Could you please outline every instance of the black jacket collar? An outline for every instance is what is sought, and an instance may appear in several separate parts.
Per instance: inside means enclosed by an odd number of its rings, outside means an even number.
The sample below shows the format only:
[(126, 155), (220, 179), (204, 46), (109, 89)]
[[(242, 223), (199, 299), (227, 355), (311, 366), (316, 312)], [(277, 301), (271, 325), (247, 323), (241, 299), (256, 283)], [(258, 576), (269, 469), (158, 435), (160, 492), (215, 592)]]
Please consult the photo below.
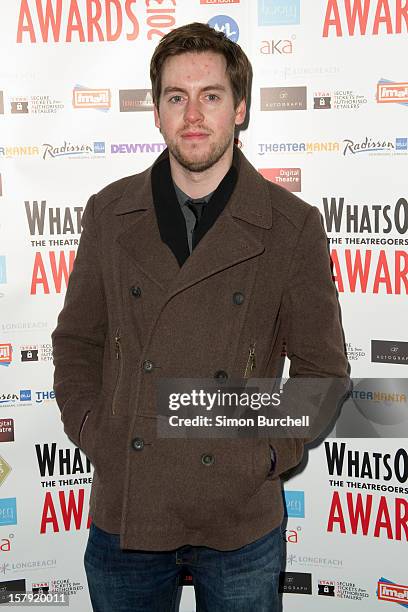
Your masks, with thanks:
[[(153, 200), (159, 229), (162, 241), (171, 249), (181, 267), (189, 256), (189, 250), (184, 216), (178, 201), (171, 175), (169, 156), (164, 156), (159, 158), (153, 166), (151, 174), (151, 181)], [(199, 223), (196, 228), (194, 234), (193, 249), (212, 226), (226, 205), (233, 191), (237, 181), (239, 161), (238, 156), (234, 149), (233, 164), (218, 186), (205, 208)]]

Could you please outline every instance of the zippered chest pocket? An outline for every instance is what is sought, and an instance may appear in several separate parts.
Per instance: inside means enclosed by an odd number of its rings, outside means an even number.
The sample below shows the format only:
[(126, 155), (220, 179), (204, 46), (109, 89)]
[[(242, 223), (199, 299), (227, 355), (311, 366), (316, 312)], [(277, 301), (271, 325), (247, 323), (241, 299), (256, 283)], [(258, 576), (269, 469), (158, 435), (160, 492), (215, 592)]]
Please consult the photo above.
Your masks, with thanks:
[(117, 365), (117, 375), (112, 400), (112, 415), (117, 414), (118, 410), (118, 402), (119, 392), (122, 380), (123, 374), (123, 353), (120, 333), (120, 329), (117, 327), (115, 334), (114, 340), (115, 352), (115, 357)]

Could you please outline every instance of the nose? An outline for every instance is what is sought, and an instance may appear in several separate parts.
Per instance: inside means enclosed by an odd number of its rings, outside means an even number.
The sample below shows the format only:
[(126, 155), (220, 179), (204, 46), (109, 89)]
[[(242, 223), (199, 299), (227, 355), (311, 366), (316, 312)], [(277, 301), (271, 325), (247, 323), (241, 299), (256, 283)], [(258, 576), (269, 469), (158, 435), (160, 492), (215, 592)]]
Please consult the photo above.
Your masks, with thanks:
[(185, 119), (186, 123), (196, 123), (202, 121), (204, 117), (200, 107), (200, 102), (190, 99), (187, 103), (185, 107)]

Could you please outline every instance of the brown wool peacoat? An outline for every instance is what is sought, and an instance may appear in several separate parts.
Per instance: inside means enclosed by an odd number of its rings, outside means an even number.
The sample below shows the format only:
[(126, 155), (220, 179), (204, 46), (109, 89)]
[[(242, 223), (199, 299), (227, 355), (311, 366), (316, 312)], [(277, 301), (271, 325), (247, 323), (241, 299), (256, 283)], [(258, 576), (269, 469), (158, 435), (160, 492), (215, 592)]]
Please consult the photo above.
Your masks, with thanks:
[[(120, 533), (122, 548), (157, 551), (170, 550), (189, 543), (229, 551), (254, 541), (280, 524), (284, 515), (279, 475), (301, 462), (304, 443), (298, 439), (163, 439), (156, 436), (155, 382), (160, 378), (211, 378), (221, 371), (233, 378), (243, 378), (251, 348), (255, 343), (256, 363), (253, 377), (276, 377), (280, 370), (282, 346), (285, 341), (293, 377), (347, 377), (347, 364), (336, 293), (331, 274), (327, 242), (319, 211), (270, 181), (266, 181), (238, 150), (240, 169), (236, 187), (225, 208), (182, 267), (160, 236), (151, 191), (151, 169), (115, 182), (90, 198), (84, 213), (82, 234), (63, 309), (52, 336), (55, 368), (55, 392), (65, 430), (70, 439), (86, 453), (95, 467), (90, 504), (91, 516), (97, 526), (111, 533)], [(270, 444), (276, 452), (276, 467), (270, 474)], [(203, 461), (204, 455), (213, 455), (213, 463)]]

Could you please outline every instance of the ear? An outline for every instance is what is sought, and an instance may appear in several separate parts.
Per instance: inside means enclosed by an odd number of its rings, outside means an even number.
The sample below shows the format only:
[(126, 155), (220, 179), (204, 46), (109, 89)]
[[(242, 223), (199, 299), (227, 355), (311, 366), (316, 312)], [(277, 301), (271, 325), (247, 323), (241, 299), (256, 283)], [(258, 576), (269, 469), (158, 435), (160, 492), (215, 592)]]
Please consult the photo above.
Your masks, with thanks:
[(244, 122), (246, 114), (246, 102), (244, 98), (238, 105), (235, 111), (235, 125), (240, 125)]
[(154, 104), (154, 116), (155, 126), (160, 129), (160, 121), (158, 108)]

